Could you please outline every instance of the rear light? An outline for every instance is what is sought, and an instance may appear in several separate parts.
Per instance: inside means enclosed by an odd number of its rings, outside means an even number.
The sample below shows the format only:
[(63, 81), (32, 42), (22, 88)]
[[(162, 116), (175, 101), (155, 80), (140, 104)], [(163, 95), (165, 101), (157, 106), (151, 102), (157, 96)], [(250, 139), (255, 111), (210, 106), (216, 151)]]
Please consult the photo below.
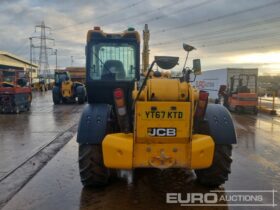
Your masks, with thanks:
[(116, 88), (118, 89), (115, 89), (114, 93), (114, 97), (117, 98), (123, 98), (124, 97), (123, 90), (120, 88)]
[(114, 99), (115, 103), (115, 107), (119, 124), (121, 132), (128, 133), (129, 133), (130, 130), (129, 117), (127, 113), (127, 111), (124, 92), (121, 88), (116, 88), (113, 92)]
[(116, 107), (117, 114), (120, 116), (122, 116), (126, 115), (127, 111), (126, 110), (125, 102), (124, 93), (122, 89), (120, 88), (118, 88), (114, 90), (114, 99)]
[(208, 99), (209, 93), (204, 91), (200, 91), (199, 94), (199, 100), (202, 101), (208, 101)]
[(208, 99), (209, 93), (205, 91), (200, 91), (199, 94), (199, 98), (196, 110), (195, 116), (199, 118), (199, 119), (203, 119), (205, 114), (208, 102)]

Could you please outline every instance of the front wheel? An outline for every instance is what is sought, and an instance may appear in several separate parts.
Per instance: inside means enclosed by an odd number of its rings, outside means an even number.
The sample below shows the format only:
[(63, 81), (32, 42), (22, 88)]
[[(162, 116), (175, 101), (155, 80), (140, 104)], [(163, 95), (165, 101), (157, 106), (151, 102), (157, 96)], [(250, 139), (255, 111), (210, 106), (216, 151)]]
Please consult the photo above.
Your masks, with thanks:
[(232, 145), (225, 145), (215, 144), (215, 149), (213, 161), (211, 166), (207, 169), (195, 170), (195, 172), (197, 176), (197, 181), (203, 185), (207, 186), (208, 187), (217, 187), (225, 183), (228, 179), (228, 175), (229, 175), (231, 171), (231, 167), (232, 159), (231, 157), (232, 153)]
[(99, 187), (104, 186), (108, 183), (109, 175), (109, 169), (106, 168), (103, 162), (102, 145), (96, 145), (80, 144), (79, 147), (79, 168), (81, 180), (82, 184), (86, 187), (87, 186)]

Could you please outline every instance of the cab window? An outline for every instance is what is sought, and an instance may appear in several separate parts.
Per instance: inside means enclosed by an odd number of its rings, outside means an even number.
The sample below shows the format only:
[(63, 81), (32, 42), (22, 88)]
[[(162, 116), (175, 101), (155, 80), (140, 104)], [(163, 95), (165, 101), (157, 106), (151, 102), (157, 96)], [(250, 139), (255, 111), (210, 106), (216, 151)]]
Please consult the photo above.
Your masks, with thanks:
[(92, 50), (91, 56), (90, 75), (93, 80), (112, 80), (127, 81), (134, 80), (135, 76), (136, 55), (136, 51), (134, 46), (126, 43), (121, 44), (111, 43), (101, 43), (92, 46), (91, 52)]

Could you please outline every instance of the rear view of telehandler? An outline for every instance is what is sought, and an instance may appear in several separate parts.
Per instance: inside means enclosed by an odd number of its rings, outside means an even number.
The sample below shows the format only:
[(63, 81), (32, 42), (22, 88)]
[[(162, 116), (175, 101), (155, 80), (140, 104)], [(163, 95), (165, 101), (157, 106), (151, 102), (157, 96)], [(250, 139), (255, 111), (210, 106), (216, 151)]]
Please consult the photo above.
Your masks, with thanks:
[(79, 104), (83, 104), (85, 102), (86, 98), (86, 90), (84, 84), (83, 84), (79, 82), (72, 82), (69, 73), (66, 71), (62, 71), (58, 72), (55, 72), (54, 76), (55, 78), (55, 86), (54, 86), (52, 91), (54, 104), (64, 103), (68, 103), (68, 102), (72, 103), (76, 101), (76, 97), (77, 99)]
[[(140, 80), (140, 36), (134, 29), (130, 28), (122, 33), (116, 34), (105, 33), (97, 26), (93, 30), (88, 31), (86, 50), (86, 68), (87, 72), (86, 81), (89, 104), (85, 107), (80, 120), (77, 137), (79, 145), (79, 164), (81, 181), (84, 186), (102, 186), (108, 184), (111, 169), (121, 169), (132, 170), (136, 168), (156, 168), (160, 169), (179, 168), (194, 169), (199, 182), (207, 186), (214, 187), (221, 185), (227, 180), (230, 172), (232, 145), (236, 143), (236, 136), (231, 116), (224, 106), (213, 104), (208, 104), (208, 93), (194, 89), (190, 83), (190, 73), (199, 74), (201, 70), (199, 59), (194, 60), (192, 69), (184, 66), (183, 77), (179, 79), (163, 78), (148, 78), (155, 63), (162, 69), (172, 69), (178, 62), (178, 57), (162, 56), (157, 56), (145, 74), (145, 78)], [(194, 48), (188, 45), (183, 45), (188, 54)]]

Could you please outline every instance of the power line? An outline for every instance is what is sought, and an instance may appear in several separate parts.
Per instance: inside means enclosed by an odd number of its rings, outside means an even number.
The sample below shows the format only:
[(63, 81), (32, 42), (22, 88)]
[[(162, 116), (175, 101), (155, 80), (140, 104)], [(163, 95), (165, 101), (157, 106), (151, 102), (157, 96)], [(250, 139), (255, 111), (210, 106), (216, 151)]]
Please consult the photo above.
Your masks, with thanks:
[(243, 30), (245, 30), (252, 27), (259, 26), (265, 24), (269, 24), (273, 23), (278, 22), (280, 21), (280, 17), (275, 17), (266, 20), (258, 21), (253, 23), (245, 24), (237, 26), (229, 27), (225, 29), (216, 30), (209, 33), (209, 32), (197, 34), (191, 36), (177, 37), (174, 39), (168, 39), (168, 41), (157, 42), (153, 44), (150, 45), (153, 46), (162, 46), (172, 44), (176, 41), (182, 40), (181, 41), (193, 39), (202, 38), (208, 38), (211, 36), (216, 36), (221, 35), (222, 37), (221, 33), (234, 33), (234, 31), (242, 29)]
[(280, 4), (280, 1), (277, 1), (273, 2), (266, 4), (250, 8), (243, 10), (238, 11), (223, 15), (220, 15), (216, 17), (205, 20), (199, 21), (194, 22), (182, 25), (171, 27), (160, 30), (155, 31), (154, 34), (159, 33), (164, 33), (171, 30), (177, 29), (184, 28), (201, 24), (207, 23), (221, 19), (222, 19), (234, 16), (245, 13), (250, 12), (257, 10), (262, 9), (266, 7), (270, 7), (275, 5)]
[(150, 13), (151, 14), (157, 12), (166, 8), (170, 8), (168, 7), (173, 6), (177, 3), (184, 3), (184, 0), (175, 0), (177, 1), (172, 1), (172, 3), (167, 4), (150, 11), (145, 11), (141, 13), (138, 13), (138, 14), (127, 17), (122, 18), (116, 21), (113, 20), (113, 21), (107, 24), (104, 25), (106, 26), (117, 23), (121, 22), (128, 19), (130, 20), (131, 19), (137, 18), (135, 17), (145, 16)]
[[(120, 8), (118, 8), (112, 11), (111, 10), (109, 15), (110, 15), (120, 12), (122, 10), (124, 10), (132, 8), (138, 5), (144, 1), (147, 1), (145, 0), (141, 0), (136, 2)], [(78, 26), (88, 23), (92, 22), (92, 19), (90, 19), (90, 20), (78, 22), (78, 23), (73, 24), (63, 27), (53, 29), (53, 31), (57, 31), (67, 29), (65, 28), (70, 28), (70, 27), (72, 28), (74, 26)], [(108, 16), (108, 13), (101, 15), (94, 18), (94, 20), (97, 20)]]
[[(228, 37), (234, 39), (224, 40), (218, 40), (214, 41), (209, 44), (205, 45), (205, 44), (202, 45), (198, 48), (204, 48), (212, 46), (218, 46), (240, 42), (251, 40), (261, 39), (265, 38), (278, 37), (280, 34), (262, 33), (264, 34), (257, 34), (252, 36), (238, 37)], [(265, 24), (278, 21), (280, 17), (277, 17), (269, 19), (262, 21), (260, 21), (264, 24)], [(255, 26), (259, 24), (261, 22), (259, 21), (260, 22), (250, 23), (251, 26)], [(211, 37), (217, 39), (220, 34), (214, 34), (214, 37)], [(227, 31), (227, 33), (231, 33), (233, 32), (229, 32), (229, 29), (222, 29)], [(252, 32), (261, 29), (250, 30), (249, 32)], [(207, 33), (208, 35), (209, 36), (204, 38), (211, 38), (209, 35), (209, 33)], [(245, 31), (245, 35), (248, 34), (248, 31)], [(200, 36), (192, 36), (192, 38), (198, 37)], [(178, 47), (174, 48), (170, 48), (173, 49), (178, 49)], [(246, 30), (249, 28), (243, 27)], [(239, 36), (240, 34), (240, 32), (236, 32), (238, 33)], [(249, 26), (249, 24), (246, 24), (246, 26)], [(224, 36), (223, 36), (219, 38), (224, 38)], [(160, 52), (164, 52), (162, 51), (157, 51)], [(239, 26), (239, 28), (241, 27), (243, 26)], [(229, 34), (227, 35), (231, 35), (233, 34)], [(197, 41), (199, 40), (195, 40), (193, 41)]]
[[(126, 20), (130, 19), (129, 20), (142, 16), (146, 16), (147, 14), (151, 14), (161, 10), (169, 7), (172, 6), (177, 3), (182, 3), (185, 1), (183, 0), (176, 0), (171, 3), (164, 5), (155, 9), (149, 11), (145, 11), (140, 13), (134, 14), (130, 16), (115, 20), (115, 19), (110, 20), (110, 22), (101, 25), (104, 26), (102, 27), (122, 22), (122, 21)], [(95, 20), (106, 17), (106, 15), (103, 15), (93, 19)], [(75, 29), (77, 28), (73, 29), (73, 32), (80, 32)], [(80, 24), (78, 27), (81, 26)], [(120, 12), (120, 10), (117, 11)], [(66, 31), (63, 32), (66, 33)], [(110, 15), (112, 14), (111, 12)], [(108, 14), (107, 15), (108, 17)]]
[[(234, 16), (259, 9), (260, 9), (278, 4), (280, 2), (276, 1), (277, 2), (274, 2), (259, 6), (239, 11), (224, 15), (222, 15), (209, 19), (205, 21), (199, 21), (181, 26), (172, 26), (175, 28), (183, 28), (189, 26), (197, 25), (229, 17)], [(215, 32), (211, 32), (212, 34), (212, 39), (219, 39), (215, 41), (217, 41), (221, 38), (225, 38), (227, 36), (232, 36), (232, 34), (227, 34), (229, 33), (238, 33), (236, 32), (229, 32), (230, 29), (234, 30), (234, 29), (238, 30), (241, 28), (245, 30), (246, 30), (246, 25), (249, 27), (249, 23), (242, 26), (235, 26), (230, 28), (217, 30)], [(200, 34), (192, 36), (186, 37), (183, 38), (186, 39), (193, 38), (196, 40), (200, 37), (201, 39), (205, 38), (209, 37), (207, 38), (211, 39), (211, 34), (207, 33), (203, 33), (205, 34)], [(143, 15), (143, 13), (139, 13), (128, 17), (117, 20), (116, 21), (112, 20), (113, 21), (109, 23), (106, 25), (110, 25), (117, 22), (122, 21), (128, 18), (138, 17), (142, 15)], [(151, 45), (153, 46), (162, 46), (170, 44), (175, 41), (178, 41), (178, 37), (172, 41), (164, 42), (158, 42), (154, 44)], [(78, 24), (82, 24), (87, 23), (85, 22), (83, 23), (79, 23), (66, 26), (65, 27), (56, 29), (57, 31), (65, 29), (74, 26)], [(158, 16), (150, 19), (150, 21), (156, 21), (169, 16)], [(159, 8), (164, 9), (162, 8), (167, 8), (166, 5), (160, 7), (155, 10), (150, 12), (154, 13), (160, 10), (159, 9)], [(108, 17), (111, 13), (109, 15), (107, 14), (102, 15), (94, 19), (98, 19), (104, 17)], [(254, 23), (255, 25), (252, 24), (250, 27), (254, 27), (259, 25), (256, 24), (262, 22), (264, 21), (261, 21)], [(212, 2), (209, 0), (197, 4), (196, 8), (200, 5), (207, 2)], [(175, 11), (175, 12), (182, 11), (187, 8), (180, 8), (180, 9)], [(134, 3), (135, 7), (136, 5), (135, 4), (139, 5), (141, 1)], [(169, 31), (171, 27), (162, 30)], [(279, 21), (279, 17), (277, 17), (277, 21), (275, 17), (275, 22)], [(213, 34), (216, 33), (223, 33), (224, 31), (224, 35), (219, 34)], [(22, 51), (22, 47), (17, 49), (19, 50), (17, 51)], [(116, 11), (121, 12), (120, 8)], [(269, 23), (267, 19), (265, 24)], [(195, 5), (193, 5), (189, 7), (194, 7)], [(153, 32), (157, 34), (158, 31)], [(233, 38), (239, 38), (237, 37), (230, 37)], [(245, 33), (249, 33), (247, 32), (242, 32)], [(203, 46), (207, 46), (209, 45), (205, 45)], [(133, 4), (130, 5), (131, 7)], [(175, 14), (174, 12), (172, 15)], [(272, 19), (269, 20), (273, 21)], [(78, 31), (77, 29), (74, 30)], [(258, 30), (260, 29), (255, 29)], [(251, 32), (253, 31), (248, 31)]]
[[(216, 47), (217, 46), (221, 46), (229, 44), (232, 44), (238, 42), (242, 42), (250, 40), (265, 39), (269, 38), (280, 37), (280, 33), (272, 34), (269, 33), (265, 34), (257, 35), (253, 36), (249, 36), (236, 39), (227, 40), (223, 41), (211, 42), (213, 43), (207, 44), (208, 45), (203, 44), (197, 47), (197, 49), (202, 48), (210, 47), (212, 46)], [(178, 49), (178, 47), (172, 47), (165, 49), (165, 51), (169, 50)], [(163, 50), (161, 51), (157, 51), (159, 52), (163, 52)]]
[[(240, 11), (235, 12), (228, 14), (220, 16), (210, 19), (207, 20), (208, 22), (216, 20), (223, 18), (232, 16), (248, 12), (252, 11), (266, 7), (274, 5), (280, 3), (280, 2), (273, 2), (268, 4), (267, 4), (251, 8)], [(203, 5), (212, 2), (210, 1), (206, 1), (199, 3), (200, 4), (193, 5), (186, 8), (180, 9), (179, 12), (185, 9), (186, 10), (187, 8), (192, 9), (190, 8), (196, 8)], [(163, 43), (160, 43), (152, 44), (153, 46), (160, 45), (164, 45), (172, 42), (178, 40), (178, 38), (175, 39), (175, 40)], [(198, 22), (192, 23), (184, 26), (185, 28), (186, 26), (195, 25), (201, 23), (205, 23), (205, 21), (200, 21)], [(143, 15), (143, 13), (139, 13), (141, 14), (134, 15), (126, 18), (125, 19), (129, 18), (137, 17)], [(124, 20), (124, 19), (124, 18), (119, 20), (110, 22), (108, 25)], [(168, 4), (156, 9), (156, 10), (165, 8), (170, 4)], [(175, 28), (183, 27), (183, 26), (175, 26), (177, 27), (172, 27)], [(162, 29), (166, 31), (169, 29)], [(206, 36), (208, 35), (210, 34), (206, 34)], [(106, 25), (106, 24), (104, 25), (105, 27)], [(157, 32), (156, 30), (155, 34)], [(200, 36), (202, 35), (197, 35)], [(174, 5), (174, 2), (173, 3)]]
[[(178, 0), (177, 1), (173, 1), (173, 2), (162, 6), (150, 11), (145, 11), (141, 13), (136, 14), (126, 17), (116, 20), (110, 20), (110, 22), (106, 24), (102, 24), (102, 26), (108, 26), (114, 24), (119, 23), (126, 20), (130, 20), (141, 16), (147, 16), (148, 14), (152, 14), (159, 11), (170, 7), (176, 5), (176, 3), (183, 3), (186, 1), (182, 0)], [(197, 4), (178, 9), (173, 12), (175, 13), (181, 12), (197, 8), (202, 6), (213, 2), (217, 0), (207, 0)], [(166, 16), (162, 17), (158, 17), (154, 19), (155, 18), (146, 21), (142, 21), (135, 24), (136, 25), (138, 25), (144, 23), (148, 21), (153, 21), (158, 20), (162, 18), (165, 18)], [(107, 16), (105, 15), (103, 15), (96, 18), (94, 20), (99, 19)], [(73, 32), (78, 32), (75, 27)], [(66, 27), (62, 27), (64, 28), (60, 28), (63, 29)], [(61, 30), (60, 29), (56, 29), (59, 30)], [(119, 10), (118, 11), (119, 13)]]
[(209, 42), (210, 41), (220, 41), (226, 38), (234, 38), (241, 37), (245, 35), (249, 35), (253, 33), (256, 34), (256, 32), (266, 32), (270, 31), (269, 34), (274, 33), (276, 29), (276, 32), (280, 31), (278, 29), (278, 28), (265, 27), (261, 28), (257, 28), (252, 30), (244, 29), (246, 31), (238, 31), (234, 32), (234, 31), (230, 33), (220, 34), (214, 34), (211, 36), (206, 37), (202, 37), (198, 39), (190, 39), (190, 41), (195, 41), (199, 40), (201, 41), (205, 41), (205, 40)]
[(200, 47), (205, 47), (216, 46), (230, 44), (238, 42), (248, 41), (249, 40), (264, 39), (268, 38), (279, 37), (280, 33), (276, 33), (272, 34), (268, 33), (263, 33), (265, 34), (261, 34), (244, 37), (239, 38), (235, 39), (227, 40), (223, 41), (213, 42), (209, 44), (205, 45), (204, 44)]
[(23, 44), (14, 51), (14, 54), (22, 55), (21, 54), (24, 50), (28, 50), (28, 45), (27, 44), (29, 43), (25, 42)]
[[(195, 9), (213, 2), (217, 0), (207, 0), (202, 2), (201, 2), (197, 4), (192, 5), (182, 8), (181, 8), (178, 10), (173, 11), (170, 16), (175, 15), (176, 15), (181, 12), (185, 12), (189, 10)], [(140, 21), (135, 24), (143, 24), (148, 22), (149, 23), (160, 20), (169, 16), (162, 15), (160, 16), (158, 16), (151, 19), (148, 19), (144, 21)], [(173, 6), (175, 2), (173, 2), (172, 4)]]

